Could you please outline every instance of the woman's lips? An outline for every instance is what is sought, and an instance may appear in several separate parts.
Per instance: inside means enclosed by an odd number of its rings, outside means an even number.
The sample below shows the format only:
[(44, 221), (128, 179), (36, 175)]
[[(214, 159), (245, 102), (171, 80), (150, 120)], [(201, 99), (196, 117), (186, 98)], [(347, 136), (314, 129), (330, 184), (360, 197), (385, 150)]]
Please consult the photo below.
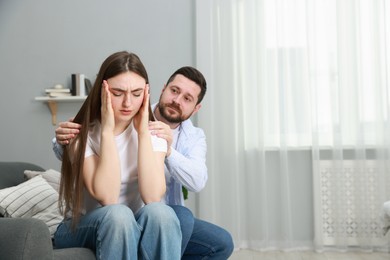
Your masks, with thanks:
[(133, 112), (130, 110), (121, 110), (121, 113), (124, 115), (129, 115)]

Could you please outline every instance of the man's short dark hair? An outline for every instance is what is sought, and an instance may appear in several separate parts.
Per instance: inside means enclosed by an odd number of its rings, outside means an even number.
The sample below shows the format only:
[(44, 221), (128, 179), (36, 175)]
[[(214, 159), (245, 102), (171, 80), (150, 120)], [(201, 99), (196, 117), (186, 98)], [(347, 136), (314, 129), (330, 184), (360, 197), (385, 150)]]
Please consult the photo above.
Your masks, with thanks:
[(201, 90), (198, 96), (197, 104), (199, 104), (203, 99), (206, 93), (207, 88), (207, 84), (205, 79), (202, 73), (193, 67), (187, 66), (180, 68), (173, 73), (168, 80), (166, 84), (167, 85), (174, 80), (175, 76), (179, 74), (182, 75), (187, 78), (194, 82), (199, 86)]

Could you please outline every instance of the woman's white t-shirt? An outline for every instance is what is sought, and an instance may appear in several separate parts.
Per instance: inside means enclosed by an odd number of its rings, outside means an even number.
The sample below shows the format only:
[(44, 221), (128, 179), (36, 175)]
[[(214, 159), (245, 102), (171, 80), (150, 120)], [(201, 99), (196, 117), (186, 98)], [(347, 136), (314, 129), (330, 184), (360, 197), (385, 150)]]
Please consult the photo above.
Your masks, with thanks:
[[(118, 202), (129, 206), (135, 214), (144, 204), (141, 198), (138, 187), (138, 175), (137, 171), (138, 153), (138, 134), (132, 122), (125, 131), (119, 135), (115, 136), (115, 140), (119, 155), (121, 174), (121, 188)], [(93, 128), (89, 131), (85, 154), (85, 158), (93, 155), (100, 156), (101, 127), (100, 123), (96, 123)], [(101, 205), (84, 189), (84, 212), (88, 212)], [(156, 151), (167, 152), (167, 141), (154, 135), (151, 135), (153, 150)]]

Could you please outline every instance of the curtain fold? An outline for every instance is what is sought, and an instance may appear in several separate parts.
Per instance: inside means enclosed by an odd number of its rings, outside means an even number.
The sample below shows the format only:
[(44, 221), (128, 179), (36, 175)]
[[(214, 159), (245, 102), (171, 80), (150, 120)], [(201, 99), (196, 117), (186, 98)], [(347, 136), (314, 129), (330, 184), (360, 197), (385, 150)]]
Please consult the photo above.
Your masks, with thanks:
[(204, 129), (207, 135), (209, 179), (207, 187), (197, 197), (197, 215), (227, 228), (233, 235), (236, 247), (258, 250), (280, 249), (284, 250), (307, 249), (326, 250), (330, 248), (341, 250), (356, 248), (367, 250), (388, 250), (389, 246), (382, 234), (379, 218), (381, 205), (390, 198), (389, 161), (389, 118), (390, 35), (389, 0), (348, 0), (344, 1), (314, 0), (310, 1), (298, 0), (198, 0), (196, 4), (197, 66), (205, 75), (209, 86), (201, 111), (197, 116), (198, 125)]

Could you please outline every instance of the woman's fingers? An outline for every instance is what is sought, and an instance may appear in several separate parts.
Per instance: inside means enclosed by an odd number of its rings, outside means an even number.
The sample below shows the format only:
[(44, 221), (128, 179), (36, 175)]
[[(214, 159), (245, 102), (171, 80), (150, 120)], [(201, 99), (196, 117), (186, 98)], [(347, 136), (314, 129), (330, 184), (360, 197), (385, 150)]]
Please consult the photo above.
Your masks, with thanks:
[(111, 103), (111, 96), (110, 94), (108, 82), (105, 80), (103, 80), (102, 85), (101, 101), (102, 105), (101, 109), (102, 117), (102, 126), (111, 128), (113, 130), (115, 125), (114, 120), (114, 115)]

